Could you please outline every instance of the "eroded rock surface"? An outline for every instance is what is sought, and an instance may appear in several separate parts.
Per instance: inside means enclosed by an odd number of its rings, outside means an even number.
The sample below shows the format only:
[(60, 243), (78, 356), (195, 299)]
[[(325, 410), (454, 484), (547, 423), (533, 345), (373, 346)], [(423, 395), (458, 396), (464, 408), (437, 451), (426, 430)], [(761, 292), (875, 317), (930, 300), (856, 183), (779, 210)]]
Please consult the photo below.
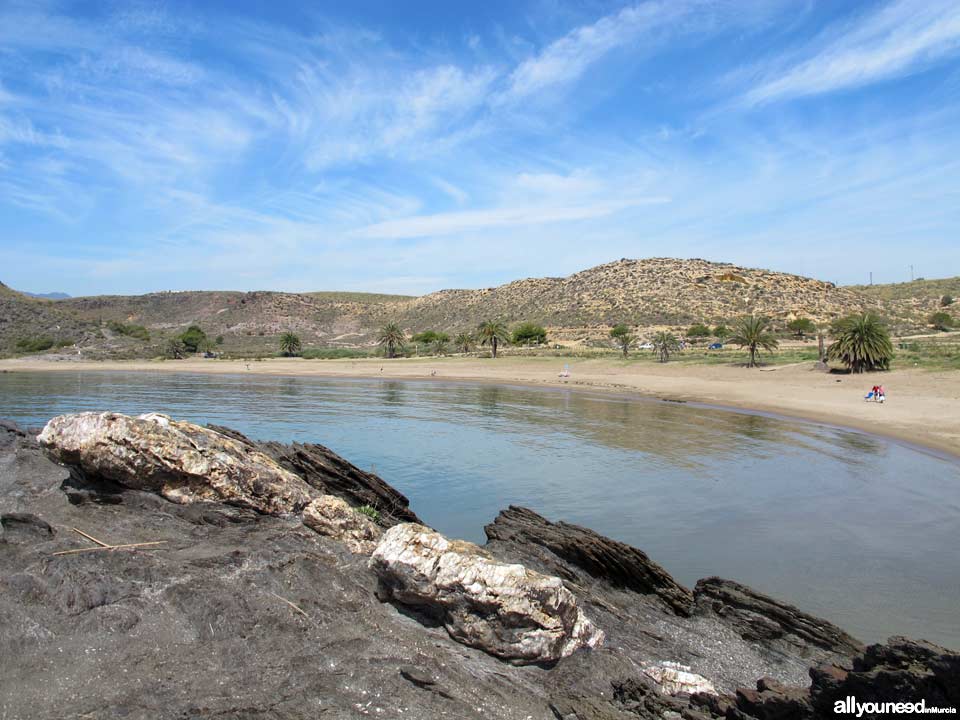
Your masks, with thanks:
[(553, 523), (527, 508), (511, 506), (500, 512), (494, 522), (484, 527), (488, 541), (541, 546), (565, 562), (583, 569), (592, 576), (614, 585), (640, 593), (656, 595), (679, 614), (690, 615), (694, 602), (692, 593), (673, 579), (663, 568), (653, 561), (641, 550), (601, 535), (584, 527), (562, 522)]
[(791, 605), (775, 599), (733, 581), (715, 577), (699, 580), (694, 591), (698, 613), (714, 615), (730, 625), (746, 640), (763, 643), (775, 649), (809, 658), (819, 663), (834, 659), (845, 660), (862, 651), (863, 644), (833, 624), (804, 612)]
[(332, 495), (323, 495), (310, 502), (303, 510), (303, 524), (318, 533), (342, 541), (355, 553), (368, 555), (372, 553), (381, 534), (379, 529), (370, 518), (351, 507), (342, 499)]
[(583, 647), (598, 647), (605, 636), (583, 613), (573, 594), (565, 588), (559, 578), (546, 576), (517, 564), (507, 564), (495, 560), (480, 547), (468, 542), (451, 540), (421, 525), (410, 523), (396, 526), (387, 531), (371, 557), (371, 566), (380, 579), (382, 597), (412, 607), (442, 623), (451, 636), (460, 642), (512, 661), (531, 663), (546, 663), (558, 660)]
[(231, 503), (274, 515), (299, 512), (317, 494), (298, 476), (282, 468), (273, 460), (250, 446), (211, 430), (155, 413), (132, 417), (116, 413), (87, 413), (60, 416), (52, 419), (38, 437), (39, 444), (58, 462), (76, 467), (86, 475), (115, 482), (125, 487), (155, 492), (172, 501), (183, 504), (214, 501)]

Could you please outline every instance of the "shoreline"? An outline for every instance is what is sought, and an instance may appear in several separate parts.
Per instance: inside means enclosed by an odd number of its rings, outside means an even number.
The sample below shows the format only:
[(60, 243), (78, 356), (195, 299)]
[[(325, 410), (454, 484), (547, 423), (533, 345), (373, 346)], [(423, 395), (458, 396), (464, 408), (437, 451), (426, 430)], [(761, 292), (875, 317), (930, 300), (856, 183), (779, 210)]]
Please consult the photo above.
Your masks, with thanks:
[[(897, 370), (878, 375), (835, 375), (814, 371), (808, 363), (755, 369), (726, 365), (684, 365), (602, 359), (506, 357), (496, 359), (462, 358), (428, 358), (329, 360), (278, 358), (259, 361), (193, 359), (173, 361), (126, 360), (120, 361), (43, 360), (32, 358), (0, 360), (0, 372), (146, 372), (192, 374), (250, 374), (281, 377), (311, 377), (463, 382), (611, 393), (734, 411), (771, 415), (873, 434), (928, 451), (948, 461), (960, 463), (960, 373), (947, 371)], [(882, 405), (863, 401), (864, 389), (879, 381), (888, 389), (888, 402)], [(566, 364), (572, 375), (568, 380), (557, 376)]]

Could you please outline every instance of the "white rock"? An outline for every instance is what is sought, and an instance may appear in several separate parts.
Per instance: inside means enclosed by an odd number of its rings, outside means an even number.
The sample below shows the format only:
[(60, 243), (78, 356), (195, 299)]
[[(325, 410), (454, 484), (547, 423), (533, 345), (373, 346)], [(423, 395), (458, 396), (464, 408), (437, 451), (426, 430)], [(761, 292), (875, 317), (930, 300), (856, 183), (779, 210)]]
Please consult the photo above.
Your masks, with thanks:
[(674, 662), (665, 661), (657, 665), (646, 666), (643, 670), (645, 674), (659, 684), (662, 693), (672, 695), (681, 694), (692, 694), (700, 692), (716, 695), (717, 691), (713, 684), (703, 676), (692, 672), (690, 667)]
[(380, 530), (371, 519), (354, 509), (341, 498), (331, 495), (321, 495), (303, 509), (303, 524), (320, 534), (341, 540), (355, 553), (368, 555), (372, 553), (381, 534)]
[(395, 526), (386, 532), (373, 554), (370, 564), (380, 579), (381, 596), (418, 609), (441, 621), (452, 638), (465, 644), (518, 663), (553, 662), (583, 647), (598, 647), (605, 636), (583, 613), (574, 595), (565, 588), (560, 579), (535, 572), (521, 565), (498, 562), (476, 544), (449, 539), (421, 525), (408, 523)]

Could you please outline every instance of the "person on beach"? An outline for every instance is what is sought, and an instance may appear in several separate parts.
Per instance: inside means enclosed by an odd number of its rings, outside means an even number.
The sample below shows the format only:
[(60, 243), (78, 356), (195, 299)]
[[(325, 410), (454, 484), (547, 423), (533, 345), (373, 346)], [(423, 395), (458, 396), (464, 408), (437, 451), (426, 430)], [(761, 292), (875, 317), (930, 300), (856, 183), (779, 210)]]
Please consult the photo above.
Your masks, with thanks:
[(874, 385), (871, 389), (869, 393), (865, 396), (865, 400), (869, 401), (870, 400), (876, 400), (878, 386)]
[(885, 392), (883, 386), (877, 386), (875, 398), (877, 402), (881, 403), (881, 404), (885, 402)]

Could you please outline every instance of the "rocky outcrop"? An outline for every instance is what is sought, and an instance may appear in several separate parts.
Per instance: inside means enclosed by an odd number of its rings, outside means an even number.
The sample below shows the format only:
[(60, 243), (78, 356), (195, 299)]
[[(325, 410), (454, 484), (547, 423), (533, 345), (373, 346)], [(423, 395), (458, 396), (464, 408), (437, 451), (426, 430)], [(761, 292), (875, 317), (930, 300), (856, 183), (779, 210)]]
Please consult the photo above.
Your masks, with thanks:
[(662, 692), (669, 695), (702, 693), (711, 694), (717, 694), (716, 689), (711, 682), (702, 676), (692, 672), (690, 667), (676, 662), (665, 662), (645, 667), (642, 671), (660, 686)]
[(721, 619), (748, 641), (758, 642), (821, 662), (830, 659), (848, 659), (863, 649), (862, 643), (827, 621), (808, 614), (791, 605), (779, 601), (733, 581), (713, 577), (699, 580), (694, 589), (697, 613), (701, 615), (712, 615)]
[(953, 707), (960, 713), (960, 654), (929, 642), (893, 637), (887, 643), (871, 645), (848, 666), (825, 666), (811, 669), (812, 686), (810, 691), (816, 712), (823, 717), (833, 717), (835, 704), (853, 696), (858, 703), (877, 702), (918, 702), (924, 699), (928, 707)]
[(502, 658), (521, 663), (547, 663), (556, 661), (583, 647), (596, 647), (602, 643), (605, 634), (585, 617), (576, 599), (559, 578), (546, 576), (519, 565), (498, 562), (480, 547), (468, 542), (451, 540), (418, 524), (401, 524), (387, 531), (371, 558), (371, 567), (379, 577), (381, 597), (412, 608), (440, 622), (455, 640)]
[(771, 678), (761, 678), (756, 685), (756, 689), (738, 689), (736, 693), (736, 706), (741, 713), (762, 720), (803, 720), (812, 716), (809, 688), (791, 686), (787, 686)]
[(335, 495), (344, 499), (352, 506), (370, 506), (378, 511), (381, 524), (388, 527), (401, 522), (422, 522), (409, 507), (409, 499), (375, 474), (363, 471), (323, 445), (308, 443), (285, 444), (273, 441), (259, 442), (250, 439), (235, 430), (215, 425), (208, 425), (207, 427), (254, 447), (272, 458), (284, 468), (296, 474), (320, 493)]
[(372, 553), (380, 536), (380, 530), (367, 516), (352, 508), (342, 499), (332, 495), (323, 495), (309, 503), (303, 510), (303, 524), (318, 533), (342, 541), (355, 553), (368, 555)]
[(488, 544), (534, 545), (544, 548), (565, 564), (571, 564), (584, 570), (591, 576), (615, 586), (625, 588), (639, 593), (655, 595), (680, 615), (690, 615), (694, 602), (692, 593), (673, 579), (663, 568), (653, 561), (641, 550), (598, 534), (586, 528), (562, 522), (553, 523), (527, 508), (511, 506), (499, 513), (495, 521), (485, 527)]
[(208, 429), (158, 414), (148, 414), (132, 417), (116, 413), (88, 413), (58, 416), (49, 422), (38, 437), (39, 442), (56, 461), (73, 466), (88, 476), (113, 481), (125, 487), (155, 492), (174, 502), (186, 504), (207, 501), (226, 502), (272, 515), (298, 512), (318, 494), (299, 477), (281, 467), (269, 457), (247, 445)]

